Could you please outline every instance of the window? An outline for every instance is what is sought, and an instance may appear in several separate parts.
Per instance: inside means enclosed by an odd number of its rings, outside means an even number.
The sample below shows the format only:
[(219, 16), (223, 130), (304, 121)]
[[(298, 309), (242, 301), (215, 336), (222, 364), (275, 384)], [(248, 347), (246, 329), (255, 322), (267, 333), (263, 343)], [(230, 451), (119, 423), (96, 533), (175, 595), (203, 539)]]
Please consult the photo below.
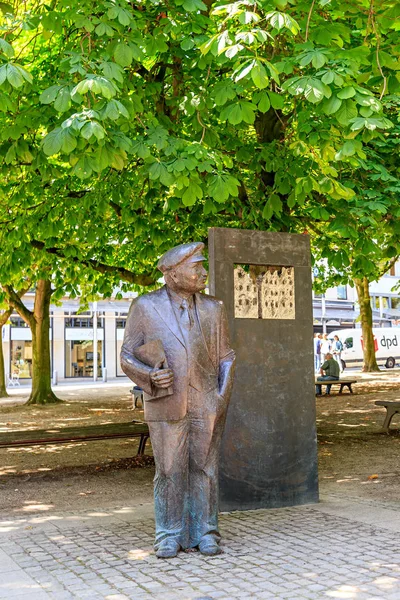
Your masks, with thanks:
[[(86, 311), (79, 314), (75, 312), (69, 313), (65, 320), (65, 326), (72, 328), (93, 328), (93, 317), (91, 312)], [(97, 327), (102, 328), (104, 325), (104, 313), (98, 313), (97, 322)]]
[[(65, 355), (66, 377), (93, 377), (93, 360), (94, 356), (93, 345), (93, 340), (69, 340), (65, 342)], [(97, 341), (97, 376), (102, 377), (102, 360), (103, 346), (102, 341)]]
[(125, 329), (126, 325), (127, 313), (119, 313), (116, 317), (116, 328), (119, 329)]
[(389, 298), (387, 297), (381, 297), (382, 299), (382, 305), (384, 309), (388, 309), (389, 307)]
[(340, 285), (338, 286), (337, 287), (337, 299), (340, 299), (347, 300), (347, 286), (345, 285)]
[(400, 307), (400, 297), (392, 297), (391, 300), (391, 305), (393, 309), (399, 309)]
[(18, 315), (14, 315), (10, 317), (11, 327), (22, 327), (27, 328), (29, 327), (27, 323)]
[(375, 296), (374, 295), (371, 299), (372, 308), (375, 309), (379, 309), (380, 306), (379, 301), (379, 297)]
[(11, 343), (11, 351), (10, 356), (11, 360), (10, 371), (10, 375), (16, 374), (22, 379), (32, 377), (32, 341), (27, 341), (13, 340)]
[(117, 355), (116, 376), (125, 376), (125, 373), (122, 371), (120, 363), (120, 357), (124, 334), (124, 330), (126, 326), (127, 313), (120, 312), (116, 317), (116, 351)]
[(345, 339), (344, 343), (344, 347), (345, 349), (349, 349), (353, 348), (353, 338), (351, 337), (349, 337)]

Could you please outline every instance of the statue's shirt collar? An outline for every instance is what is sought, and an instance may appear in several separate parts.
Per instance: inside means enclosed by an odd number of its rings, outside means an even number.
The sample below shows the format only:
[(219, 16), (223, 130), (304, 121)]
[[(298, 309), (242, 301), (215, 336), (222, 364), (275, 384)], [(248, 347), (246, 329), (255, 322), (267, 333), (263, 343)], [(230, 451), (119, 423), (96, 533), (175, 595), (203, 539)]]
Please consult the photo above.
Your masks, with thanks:
[[(170, 299), (173, 303), (175, 305), (180, 308), (184, 299), (175, 292), (169, 288), (167, 288), (168, 294)], [(193, 295), (187, 298), (187, 303), (189, 307), (189, 308), (193, 308), (194, 304), (194, 297)]]

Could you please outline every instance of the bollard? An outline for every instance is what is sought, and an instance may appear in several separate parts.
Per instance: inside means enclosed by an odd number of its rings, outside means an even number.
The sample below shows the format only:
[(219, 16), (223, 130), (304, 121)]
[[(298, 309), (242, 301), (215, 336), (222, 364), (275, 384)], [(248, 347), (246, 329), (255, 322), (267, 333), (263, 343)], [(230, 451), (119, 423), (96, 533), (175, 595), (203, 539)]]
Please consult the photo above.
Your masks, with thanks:
[(54, 386), (58, 385), (58, 374), (56, 370), (54, 370), (53, 373), (52, 383)]
[(108, 369), (104, 368), (102, 370), (102, 380), (104, 383), (107, 382), (107, 370)]

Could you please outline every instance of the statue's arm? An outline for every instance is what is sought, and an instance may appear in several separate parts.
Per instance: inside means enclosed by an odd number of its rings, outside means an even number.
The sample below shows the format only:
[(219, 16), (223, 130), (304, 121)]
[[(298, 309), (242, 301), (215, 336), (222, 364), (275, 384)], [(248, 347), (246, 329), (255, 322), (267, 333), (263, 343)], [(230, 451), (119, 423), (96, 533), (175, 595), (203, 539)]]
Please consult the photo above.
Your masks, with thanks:
[(220, 322), (219, 364), (219, 394), (228, 400), (232, 390), (235, 362), (235, 353), (230, 344), (230, 340), (227, 316), (224, 305), (221, 303)]
[(143, 310), (137, 300), (133, 300), (127, 319), (123, 344), (121, 350), (121, 367), (125, 374), (148, 394), (152, 396), (152, 385), (150, 375), (152, 368), (138, 360), (133, 354), (133, 350), (144, 344), (144, 334), (143, 327), (144, 319)]

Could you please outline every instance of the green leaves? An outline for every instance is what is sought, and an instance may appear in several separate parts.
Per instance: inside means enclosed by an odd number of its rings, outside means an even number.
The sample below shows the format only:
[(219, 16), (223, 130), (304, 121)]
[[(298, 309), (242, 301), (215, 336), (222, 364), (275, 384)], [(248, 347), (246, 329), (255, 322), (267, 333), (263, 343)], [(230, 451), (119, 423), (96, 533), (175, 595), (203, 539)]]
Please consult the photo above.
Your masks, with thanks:
[(94, 94), (98, 94), (108, 99), (112, 98), (116, 93), (117, 90), (114, 84), (104, 77), (100, 76), (92, 75), (88, 75), (87, 78), (82, 81), (74, 87), (71, 93), (72, 96), (78, 94), (83, 95), (91, 92)]
[(93, 136), (98, 140), (102, 140), (105, 136), (105, 131), (103, 127), (99, 123), (95, 121), (89, 121), (82, 127), (81, 132), (82, 137), (89, 141)]
[[(197, 235), (204, 238), (208, 225), (302, 231), (315, 219), (322, 233), (316, 243), (326, 250), (334, 239), (331, 222), (343, 222), (355, 240), (359, 223), (380, 240), (376, 226), (392, 228), (400, 215), (398, 200), (399, 79), (396, 19), (383, 9), (374, 13), (382, 69), (388, 83), (384, 91), (375, 40), (365, 7), (357, 3), (328, 5), (326, 0), (317, 1), (306, 29), (310, 6), (279, 0), (267, 3), (238, 0), (209, 9), (201, 0), (178, 0), (165, 6), (154, 1), (133, 7), (118, 0), (101, 0), (94, 6), (72, 0), (68, 3), (15, 5), (16, 16), (5, 20), (12, 29), (0, 43), (0, 156), (2, 205), (22, 217), (16, 224), (28, 239), (31, 228), (39, 240), (58, 235), (57, 246), (68, 251), (82, 244), (82, 255), (113, 265), (150, 271), (154, 268), (154, 252), (167, 250), (169, 231), (177, 244)], [(44, 206), (31, 211), (29, 225), (18, 207)], [(34, 76), (35, 82), (21, 71), (26, 64)]]
[(117, 64), (123, 67), (127, 67), (131, 65), (133, 58), (133, 53), (131, 49), (128, 45), (123, 43), (120, 43), (116, 45), (114, 52), (114, 58)]
[(151, 164), (149, 170), (149, 175), (150, 179), (155, 180), (159, 179), (163, 185), (168, 187), (172, 185), (174, 181), (173, 176), (169, 172), (166, 165), (164, 163), (156, 161)]
[(251, 77), (254, 83), (257, 88), (262, 89), (266, 88), (269, 82), (269, 79), (266, 72), (265, 68), (259, 60), (255, 60), (252, 67), (251, 72)]
[(197, 199), (201, 199), (203, 196), (203, 191), (201, 187), (194, 181), (190, 181), (189, 185), (184, 192), (182, 196), (182, 201), (185, 206), (192, 206), (196, 203)]
[(228, 79), (224, 81), (217, 83), (214, 88), (214, 97), (216, 105), (220, 106), (224, 105), (227, 101), (232, 99), (236, 97), (236, 92), (231, 81)]
[(274, 214), (280, 215), (282, 211), (282, 202), (278, 194), (272, 193), (269, 197), (267, 202), (264, 207), (262, 214), (263, 219), (270, 220)]
[(344, 100), (341, 106), (335, 115), (340, 124), (344, 126), (348, 125), (351, 121), (353, 119), (357, 116), (357, 108), (355, 103), (352, 99)]
[(224, 175), (216, 174), (218, 175), (213, 175), (208, 178), (208, 193), (216, 202), (221, 203), (226, 201), (230, 196), (237, 197), (238, 193), (239, 181), (234, 177), (230, 175)]
[(300, 55), (299, 59), (299, 63), (303, 68), (311, 63), (314, 68), (319, 69), (325, 65), (328, 61), (329, 51), (324, 50), (316, 48), (316, 49), (309, 50)]
[(342, 104), (342, 101), (335, 95), (333, 95), (329, 98), (324, 100), (322, 107), (323, 112), (327, 115), (330, 115), (336, 113), (340, 108)]
[(287, 14), (277, 11), (266, 13), (265, 17), (270, 23), (272, 27), (279, 31), (285, 28), (289, 30), (293, 35), (297, 35), (300, 29), (298, 24), (292, 17)]
[(255, 105), (249, 102), (242, 100), (237, 103), (229, 105), (221, 111), (220, 119), (224, 121), (227, 120), (233, 125), (236, 125), (243, 122), (251, 124), (255, 121)]
[(0, 39), (0, 52), (4, 54), (7, 58), (13, 58), (14, 54), (14, 52), (13, 48), (5, 39), (1, 38)]
[(70, 91), (68, 88), (64, 87), (59, 90), (57, 97), (54, 103), (54, 108), (59, 112), (65, 112), (70, 108), (71, 104), (71, 98)]
[(43, 139), (42, 146), (44, 153), (48, 156), (56, 155), (61, 151), (68, 154), (74, 151), (77, 145), (77, 141), (76, 138), (69, 129), (57, 128), (52, 131)]
[(325, 98), (330, 98), (332, 93), (330, 87), (325, 84), (320, 80), (315, 77), (310, 76), (308, 77), (295, 77), (290, 79), (283, 84), (283, 89), (288, 90), (290, 94), (297, 95), (303, 94), (310, 103), (319, 103)]
[(32, 75), (23, 68), (21, 66), (14, 63), (9, 63), (0, 67), (0, 85), (4, 83), (7, 80), (10, 85), (15, 88), (19, 88), (23, 86), (26, 82), (30, 84), (32, 83)]
[(375, 118), (369, 117), (367, 118), (353, 118), (351, 128), (352, 131), (357, 131), (361, 129), (365, 128), (371, 131), (378, 129), (388, 129), (394, 126), (390, 120), (382, 118)]
[(354, 97), (356, 93), (356, 91), (352, 86), (348, 86), (338, 91), (337, 96), (340, 99), (346, 99)]
[(203, 11), (207, 10), (207, 6), (200, 0), (184, 0), (182, 3), (184, 10), (191, 12), (198, 11)]

